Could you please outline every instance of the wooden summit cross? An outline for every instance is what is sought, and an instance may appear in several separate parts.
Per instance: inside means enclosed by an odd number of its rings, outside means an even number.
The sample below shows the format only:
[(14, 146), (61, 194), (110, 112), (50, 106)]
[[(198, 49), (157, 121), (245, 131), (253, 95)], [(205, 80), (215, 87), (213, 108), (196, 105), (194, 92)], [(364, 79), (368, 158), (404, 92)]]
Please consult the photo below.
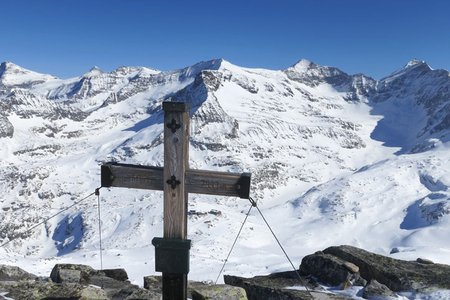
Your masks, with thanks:
[(190, 169), (188, 164), (189, 136), (189, 104), (181, 102), (163, 102), (164, 118), (164, 167), (154, 167), (113, 163), (106, 163), (101, 166), (101, 187), (121, 187), (164, 191), (164, 238), (155, 238), (151, 241), (155, 247), (155, 268), (157, 272), (162, 272), (163, 284), (162, 291), (164, 300), (174, 300), (187, 299), (187, 275), (189, 271), (189, 252), (191, 241), (187, 239), (187, 209), (188, 193), (195, 193), (238, 197), (249, 199), (251, 173), (240, 174), (223, 172), (196, 170)]

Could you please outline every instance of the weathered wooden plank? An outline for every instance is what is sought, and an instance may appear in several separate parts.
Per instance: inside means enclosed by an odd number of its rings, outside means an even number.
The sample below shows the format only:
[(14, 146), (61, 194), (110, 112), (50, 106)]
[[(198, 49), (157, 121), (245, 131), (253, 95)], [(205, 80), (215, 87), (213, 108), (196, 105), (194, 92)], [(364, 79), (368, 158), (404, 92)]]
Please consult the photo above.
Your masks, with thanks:
[(233, 173), (213, 171), (195, 170), (191, 169), (187, 171), (186, 180), (186, 186), (189, 193), (194, 193), (225, 196), (238, 197), (248, 199), (250, 190), (250, 182), (251, 174), (247, 173)]
[(189, 124), (188, 106), (186, 103), (168, 102), (163, 102), (164, 116), (164, 169), (163, 173), (164, 189), (164, 238), (180, 238), (184, 239), (184, 234), (187, 221), (186, 222), (187, 211), (185, 212), (185, 183), (185, 177), (188, 166)]
[[(190, 169), (186, 171), (185, 180), (185, 188), (188, 193), (193, 193), (225, 196), (238, 197), (248, 199), (250, 190), (250, 185), (251, 173), (233, 173)], [(102, 187), (119, 187), (143, 189), (158, 190), (162, 191), (164, 187), (163, 180), (163, 167), (151, 167), (136, 165), (113, 163), (107, 163), (101, 166)]]
[[(189, 106), (185, 103), (163, 102), (164, 116), (164, 168), (163, 172), (164, 194), (164, 239), (178, 239), (185, 240), (187, 235), (187, 191), (185, 188), (185, 175), (188, 168), (189, 130)], [(176, 274), (163, 272), (162, 275), (163, 300), (170, 300), (187, 299), (187, 274)]]
[(153, 167), (137, 165), (113, 163), (106, 163), (101, 166), (101, 183), (102, 187), (114, 187), (135, 188), (139, 189), (162, 190), (164, 189), (163, 178), (163, 167)]

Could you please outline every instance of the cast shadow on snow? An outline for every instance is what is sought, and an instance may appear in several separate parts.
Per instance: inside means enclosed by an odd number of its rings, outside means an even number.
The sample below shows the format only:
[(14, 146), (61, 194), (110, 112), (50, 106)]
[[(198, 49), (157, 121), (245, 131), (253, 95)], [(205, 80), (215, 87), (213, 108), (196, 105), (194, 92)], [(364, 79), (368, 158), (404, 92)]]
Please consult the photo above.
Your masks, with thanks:
[(427, 197), (417, 200), (406, 209), (406, 214), (401, 224), (400, 225), (400, 229), (410, 230), (422, 228), (435, 224), (444, 216), (450, 214), (450, 199), (446, 194), (440, 193), (430, 193)]
[[(164, 123), (164, 112), (161, 106), (159, 108), (154, 110), (148, 113), (152, 113), (149, 117), (141, 121), (140, 121), (133, 126), (129, 128), (122, 130), (125, 131), (132, 131), (136, 133), (140, 131), (153, 125), (160, 124)], [(189, 103), (191, 106), (189, 114), (191, 118), (192, 117), (201, 105), (192, 103)]]
[(394, 154), (399, 155), (407, 153), (412, 148), (416, 142), (416, 134), (417, 134), (415, 126), (411, 126), (411, 121), (413, 121), (417, 112), (413, 111), (413, 109), (403, 111), (400, 107), (386, 105), (385, 103), (375, 104), (371, 111), (371, 115), (383, 116), (383, 118), (378, 121), (374, 129), (370, 135), (371, 139), (382, 142), (385, 147), (401, 148)]
[(52, 238), (58, 251), (57, 256), (61, 256), (69, 253), (76, 249), (81, 241), (83, 237), (83, 219), (81, 215), (82, 214), (78, 214), (74, 216), (67, 216), (60, 221), (57, 226), (53, 234)]
[(162, 124), (163, 122), (163, 115), (162, 111), (158, 111), (154, 113), (149, 117), (137, 123), (133, 126), (122, 131), (132, 131), (137, 133), (138, 132), (143, 129), (151, 126), (157, 124)]

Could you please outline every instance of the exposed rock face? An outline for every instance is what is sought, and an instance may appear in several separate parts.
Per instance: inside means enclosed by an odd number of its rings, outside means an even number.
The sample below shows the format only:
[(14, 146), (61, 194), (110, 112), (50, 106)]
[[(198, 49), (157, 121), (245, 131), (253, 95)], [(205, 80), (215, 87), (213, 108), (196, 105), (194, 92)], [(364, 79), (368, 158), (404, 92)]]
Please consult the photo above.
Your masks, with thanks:
[(156, 300), (161, 300), (161, 291), (142, 289), (128, 281), (128, 276), (124, 269), (113, 269), (101, 271), (97, 270), (85, 265), (63, 264), (58, 264), (53, 268), (50, 278), (43, 279), (28, 273), (18, 267), (4, 266), (0, 266), (0, 292), (10, 298), (18, 300), (39, 299), (101, 299)]
[(0, 114), (0, 138), (7, 137), (12, 137), (14, 132), (14, 128), (13, 126), (6, 117)]
[(444, 289), (450, 289), (450, 266), (439, 264), (425, 264), (413, 261), (405, 261), (394, 259), (373, 253), (351, 246), (339, 246), (337, 247), (330, 247), (322, 251), (326, 254), (332, 255), (343, 260), (351, 262), (359, 267), (361, 276), (368, 281), (374, 279), (381, 283), (386, 285), (390, 289), (394, 291), (420, 290), (432, 287)]
[(29, 281), (20, 281), (18, 282), (0, 282), (0, 288), (2, 292), (6, 293), (6, 297), (18, 300), (33, 299), (79, 299), (88, 300), (92, 299), (105, 300), (110, 299), (105, 291), (99, 288), (77, 284), (56, 284), (51, 282)]
[(192, 300), (247, 300), (246, 292), (243, 288), (235, 287), (227, 285), (206, 285), (202, 286), (197, 286), (192, 292)]
[(386, 285), (382, 284), (375, 280), (371, 280), (364, 288), (363, 290), (362, 297), (366, 299), (383, 299), (388, 300), (393, 299), (397, 299), (397, 298), (396, 294), (389, 289)]
[[(262, 299), (269, 300), (312, 300), (316, 299), (333, 300), (351, 299), (342, 296), (326, 293), (317, 289), (309, 282), (308, 278), (304, 278), (304, 281), (300, 282), (298, 278), (295, 278), (295, 272), (284, 272), (282, 273), (277, 273), (266, 276), (259, 276), (252, 278), (241, 278), (243, 277), (225, 275), (224, 280), (226, 284), (237, 286), (244, 288), (247, 294), (248, 300), (258, 300)], [(289, 289), (289, 287), (303, 285), (303, 282), (307, 283), (311, 292), (304, 290)]]
[(321, 252), (316, 252), (315, 254), (309, 255), (303, 258), (300, 268), (301, 275), (311, 275), (323, 282), (336, 286), (341, 284), (344, 286), (350, 285), (356, 282), (356, 281), (361, 282), (359, 272), (359, 267), (332, 255)]
[[(345, 296), (323, 293), (327, 285), (331, 291), (337, 288), (345, 289), (352, 285), (359, 286), (365, 286), (357, 293), (367, 299), (398, 299), (396, 292), (418, 291), (424, 293), (437, 289), (450, 289), (450, 266), (431, 263), (427, 260), (407, 261), (398, 260), (376, 254), (351, 246), (338, 246), (325, 249), (303, 258), (300, 268), (301, 281), (294, 271), (288, 272), (276, 273), (266, 276), (259, 276), (251, 278), (246, 278), (224, 275), (225, 283), (244, 288), (249, 299), (313, 299), (311, 295), (316, 299), (346, 299)], [(300, 290), (293, 289), (300, 286)]]
[[(192, 297), (193, 300), (220, 300), (224, 299), (237, 300), (247, 300), (247, 298), (245, 290), (229, 285), (211, 285), (200, 282), (188, 281), (188, 297)], [(144, 288), (152, 292), (156, 293), (160, 293), (162, 288), (162, 276), (145, 276), (144, 279)]]
[(33, 280), (38, 278), (34, 275), (27, 272), (20, 268), (15, 266), (1, 265), (0, 266), (0, 281), (8, 281), (29, 280)]

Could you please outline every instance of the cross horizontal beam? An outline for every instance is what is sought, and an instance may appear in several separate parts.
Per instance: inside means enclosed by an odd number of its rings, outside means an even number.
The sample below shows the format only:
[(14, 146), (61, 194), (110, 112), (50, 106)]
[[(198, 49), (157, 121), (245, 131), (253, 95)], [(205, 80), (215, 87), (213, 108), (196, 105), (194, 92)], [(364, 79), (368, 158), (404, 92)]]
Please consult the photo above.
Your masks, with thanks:
[[(251, 173), (234, 173), (188, 169), (185, 178), (185, 187), (188, 193), (204, 194), (237, 197), (248, 199), (250, 192), (250, 187)], [(156, 167), (115, 163), (106, 163), (101, 166), (101, 183), (102, 187), (118, 187), (157, 190), (164, 191), (164, 184), (176, 184), (176, 177), (171, 182), (164, 183), (163, 176), (163, 167)]]

